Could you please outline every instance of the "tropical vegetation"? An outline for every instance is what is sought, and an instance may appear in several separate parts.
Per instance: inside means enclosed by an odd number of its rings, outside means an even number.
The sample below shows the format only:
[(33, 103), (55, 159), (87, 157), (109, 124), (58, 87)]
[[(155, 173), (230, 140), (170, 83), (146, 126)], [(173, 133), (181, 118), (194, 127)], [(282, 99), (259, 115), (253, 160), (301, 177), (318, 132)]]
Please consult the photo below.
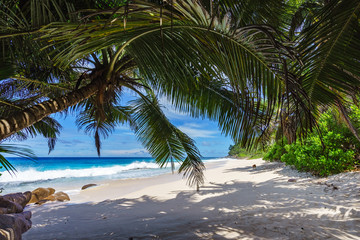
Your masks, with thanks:
[(237, 158), (252, 159), (263, 158), (265, 152), (262, 148), (258, 148), (248, 149), (243, 147), (239, 144), (234, 144), (236, 145), (230, 145), (229, 148), (228, 156)]
[[(50, 115), (57, 112), (78, 114), (78, 126), (94, 136), (97, 150), (100, 156), (101, 139), (108, 136), (118, 124), (128, 124), (139, 140), (161, 166), (177, 161), (182, 165), (178, 170), (187, 176), (190, 184), (199, 186), (203, 181), (203, 166), (200, 153), (193, 140), (173, 125), (163, 112), (159, 103), (159, 98), (166, 98), (179, 111), (185, 112), (194, 117), (208, 118), (217, 122), (222, 132), (244, 147), (253, 148), (266, 144), (275, 135), (278, 139), (284, 135), (290, 145), (316, 131), (321, 131), (318, 120), (323, 109), (331, 108), (339, 112), (348, 129), (359, 140), (357, 131), (348, 113), (348, 104), (357, 98), (360, 81), (359, 0), (306, 1), (210, 0), (157, 1), (95, 0), (72, 1), (66, 0), (5, 0), (0, 3), (0, 33), (2, 64), (0, 71), (0, 136), (0, 140), (21, 139), (41, 134), (49, 139), (49, 151), (53, 149), (62, 127)], [(137, 93), (138, 99), (128, 103), (121, 102), (121, 95), (125, 88)]]
[[(319, 131), (315, 131), (308, 134), (302, 141), (298, 141), (291, 144), (286, 144), (286, 139), (277, 141), (269, 150), (263, 158), (271, 161), (279, 160), (295, 167), (301, 171), (307, 171), (319, 176), (326, 176), (346, 171), (354, 170), (360, 167), (360, 143), (346, 125), (340, 118), (339, 113), (329, 109), (321, 114), (319, 121)], [(360, 129), (360, 107), (353, 105), (348, 115), (354, 124), (355, 129)]]
[[(359, 46), (351, 42), (359, 38), (359, 2), (335, 1), (306, 1), (300, 4), (294, 14), (293, 23), (300, 27), (300, 32), (295, 38), (299, 45), (297, 49), (302, 55), (301, 60), (303, 67), (302, 73), (295, 75), (299, 77), (297, 82), (303, 86), (306, 93), (304, 95), (312, 104), (307, 105), (315, 111), (308, 109), (308, 113), (312, 114), (313, 119), (305, 116), (304, 108), (297, 113), (301, 108), (292, 102), (288, 103), (289, 98), (298, 98), (294, 93), (283, 97), (287, 99), (278, 111), (280, 117), (272, 120), (270, 124), (267, 141), (262, 142), (260, 149), (266, 152), (265, 159), (272, 160), (280, 160), (303, 171), (308, 171), (320, 176), (325, 176), (358, 168), (359, 162), (358, 145), (360, 140), (358, 133), (360, 127), (358, 123), (358, 86), (359, 74), (357, 66), (359, 57), (348, 53)], [(244, 154), (242, 144), (232, 146), (232, 150), (237, 149), (236, 153)], [(310, 120), (306, 123), (313, 126), (302, 131), (304, 118)], [(293, 69), (302, 69), (298, 65)], [(352, 3), (351, 9), (344, 6), (350, 7)]]

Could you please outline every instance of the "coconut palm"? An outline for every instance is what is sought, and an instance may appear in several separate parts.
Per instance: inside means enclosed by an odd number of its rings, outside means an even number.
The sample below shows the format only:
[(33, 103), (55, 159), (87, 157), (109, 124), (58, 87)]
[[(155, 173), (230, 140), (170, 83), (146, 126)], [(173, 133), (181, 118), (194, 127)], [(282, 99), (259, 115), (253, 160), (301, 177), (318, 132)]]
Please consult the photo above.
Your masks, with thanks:
[[(262, 105), (265, 94), (270, 102), (274, 99), (279, 86), (280, 79), (276, 71), (281, 62), (276, 58), (281, 54), (281, 50), (289, 50), (277, 42), (271, 34), (273, 30), (269, 27), (263, 26), (240, 27), (223, 12), (210, 19), (209, 12), (198, 3), (189, 1), (169, 7), (176, 7), (176, 9), (166, 9), (161, 5), (154, 5), (128, 4), (114, 12), (115, 10), (101, 11), (101, 14), (109, 13), (113, 16), (120, 15), (122, 19), (112, 20), (111, 26), (105, 28), (101, 31), (96, 31), (108, 25), (108, 21), (98, 20), (86, 25), (70, 24), (63, 24), (59, 27), (53, 24), (44, 29), (57, 45), (65, 41), (64, 49), (55, 59), (59, 65), (63, 67), (94, 52), (104, 50), (104, 44), (111, 46), (119, 46), (110, 64), (105, 77), (109, 79), (119, 57), (126, 52), (133, 56), (140, 71), (153, 86), (165, 91), (170, 92), (179, 87), (175, 84), (185, 85), (186, 81), (177, 83), (173, 81), (165, 81), (170, 78), (174, 80), (187, 78), (193, 80), (195, 76), (200, 75), (204, 78), (217, 78), (217, 81), (230, 87), (239, 96), (243, 95), (248, 98), (257, 95), (257, 104), (253, 104), (255, 112), (267, 111)], [(163, 63), (165, 54), (173, 61), (155, 65), (152, 62)], [(92, 32), (91, 40), (86, 41), (86, 32)], [(252, 78), (255, 84), (247, 84), (246, 80)], [(107, 32), (112, 32), (109, 38), (105, 37)], [(237, 61), (236, 65), (228, 62), (233, 60)], [(186, 43), (186, 38), (194, 40)], [(271, 113), (271, 104), (267, 104)], [(146, 22), (139, 26), (139, 21)], [(175, 43), (176, 49), (170, 45)], [(197, 10), (191, 9), (192, 4)], [(258, 74), (254, 69), (261, 70)], [(135, 19), (133, 24), (129, 19)], [(237, 105), (241, 105), (239, 98)], [(168, 71), (172, 68), (177, 71)], [(126, 28), (122, 25), (126, 22)], [(209, 30), (209, 26), (215, 30)], [(3, 128), (4, 133), (8, 130)], [(63, 110), (59, 108), (54, 111)], [(48, 103), (44, 104), (45, 109)], [(203, 37), (201, 33), (206, 33)], [(12, 134), (13, 130), (7, 134)], [(161, 23), (159, 27), (159, 18)], [(179, 71), (182, 66), (183, 70)]]
[[(30, 26), (30, 38), (36, 36), (43, 53), (49, 53), (50, 60), (45, 63), (60, 73), (76, 68), (85, 70), (77, 79), (71, 76), (60, 77), (56, 85), (67, 84), (67, 89), (60, 93), (49, 95), (25, 109), (12, 113), (10, 117), (2, 119), (0, 126), (2, 140), (26, 127), (33, 125), (53, 113), (63, 111), (74, 105), (79, 111), (80, 125), (94, 134), (98, 151), (100, 147), (99, 134), (106, 135), (116, 123), (130, 122), (140, 140), (161, 165), (173, 160), (183, 162), (179, 170), (185, 172), (193, 183), (201, 184), (203, 165), (200, 160), (200, 155), (192, 140), (173, 126), (163, 114), (157, 100), (156, 95), (164, 96), (180, 110), (185, 111), (196, 117), (208, 117), (219, 122), (219, 126), (223, 132), (250, 144), (263, 133), (274, 110), (281, 87), (283, 62), (280, 57), (293, 55), (290, 48), (279, 43), (277, 38), (281, 38), (273, 28), (261, 23), (266, 23), (264, 16), (273, 14), (266, 8), (258, 9), (248, 1), (237, 5), (235, 1), (171, 1), (164, 3), (135, 1), (112, 9), (96, 9), (90, 13), (78, 12), (76, 21), (65, 22), (62, 14), (53, 15), (56, 22), (39, 29), (39, 22)], [(119, 106), (116, 99), (124, 87), (136, 92), (141, 97), (129, 106)], [(24, 30), (15, 28), (10, 37), (24, 39)], [(59, 5), (47, 6), (56, 9), (67, 1), (58, 1)], [(253, 14), (244, 13), (244, 6), (248, 6)], [(135, 73), (140, 79), (132, 77), (131, 68), (136, 68)], [(53, 20), (45, 18), (44, 24)], [(85, 63), (94, 65), (87, 69)], [(251, 25), (256, 21), (261, 24)]]
[[(177, 109), (187, 112), (196, 117), (207, 117), (218, 122), (221, 130), (246, 146), (252, 146), (264, 136), (271, 120), (277, 117), (281, 121), (282, 132), (294, 141), (298, 135), (315, 126), (319, 107), (336, 105), (341, 106), (346, 100), (342, 94), (355, 94), (359, 84), (358, 57), (359, 1), (330, 1), (325, 5), (319, 6), (313, 21), (301, 26), (301, 34), (294, 34), (299, 57), (294, 53), (286, 38), (288, 26), (273, 15), (283, 16), (283, 5), (277, 1), (268, 1), (259, 9), (254, 1), (174, 1), (165, 2), (149, 1), (133, 1), (106, 7), (107, 1), (95, 6), (93, 10), (79, 10), (72, 14), (73, 21), (62, 21), (59, 16), (54, 20), (31, 26), (31, 36), (35, 36), (41, 50), (50, 56), (50, 64), (60, 73), (66, 69), (83, 69), (80, 77), (68, 76), (55, 85), (65, 84), (67, 89), (47, 97), (23, 110), (14, 112), (11, 116), (0, 121), (0, 137), (3, 139), (43, 119), (52, 113), (63, 111), (74, 105), (79, 112), (80, 124), (97, 139), (96, 144), (100, 150), (100, 132), (104, 136), (117, 124), (127, 122), (131, 123), (139, 139), (160, 163), (173, 159), (182, 161), (182, 168), (187, 165), (191, 170), (190, 175), (194, 176), (202, 170), (197, 149), (191, 140), (176, 129), (161, 112), (156, 95), (166, 97)], [(117, 94), (121, 94), (122, 88), (129, 88), (141, 98), (129, 105), (118, 106)], [(24, 38), (24, 31), (20, 27), (7, 36)], [(164, 124), (160, 125), (153, 119), (162, 119)], [(163, 126), (165, 131), (153, 131)]]
[[(358, 97), (358, 88), (360, 83), (359, 60), (359, 41), (360, 27), (359, 23), (360, 5), (360, 1), (352, 1), (344, 0), (342, 1), (335, 0), (331, 1), (305, 1), (298, 9), (293, 18), (291, 26), (290, 35), (295, 35), (297, 50), (300, 54), (303, 65), (291, 63), (290, 72), (294, 73), (296, 81), (289, 86), (290, 90), (289, 97), (286, 98), (288, 108), (282, 108), (284, 117), (283, 125), (291, 126), (292, 130), (287, 129), (289, 144), (295, 140), (302, 121), (307, 112), (313, 116), (312, 121), (307, 124), (311, 126), (316, 126), (316, 119), (320, 112), (329, 107), (334, 108), (340, 113), (342, 119), (356, 137), (360, 140), (357, 131), (353, 126), (348, 116), (346, 107), (351, 99), (356, 100)], [(297, 97), (296, 91), (301, 91), (305, 93), (302, 98)], [(307, 106), (308, 110), (303, 112), (304, 107), (300, 108), (296, 101), (301, 104)], [(297, 28), (297, 34), (294, 33)], [(297, 87), (299, 84), (301, 88)]]

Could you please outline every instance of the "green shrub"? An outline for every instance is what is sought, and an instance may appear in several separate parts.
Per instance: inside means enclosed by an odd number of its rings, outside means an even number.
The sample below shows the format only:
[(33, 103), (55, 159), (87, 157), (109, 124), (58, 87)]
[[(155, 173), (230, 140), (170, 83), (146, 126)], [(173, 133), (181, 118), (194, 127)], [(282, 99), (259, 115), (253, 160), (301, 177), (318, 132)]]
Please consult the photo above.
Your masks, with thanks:
[(286, 153), (285, 146), (283, 141), (279, 141), (275, 143), (270, 147), (270, 148), (264, 155), (263, 159), (265, 160), (272, 161), (278, 161), (280, 160), (282, 155)]
[[(329, 110), (321, 115), (319, 121), (319, 129), (322, 135), (321, 137), (317, 131), (311, 132), (301, 141), (291, 144), (282, 144), (283, 141), (276, 142), (265, 155), (263, 159), (272, 161), (279, 160), (293, 166), (300, 171), (307, 171), (319, 176), (326, 176), (354, 169), (355, 165), (358, 163), (360, 144), (353, 134), (344, 123), (337, 121), (338, 117), (335, 116), (336, 113)], [(356, 128), (359, 129), (360, 125), (360, 109), (354, 107), (350, 113), (350, 117), (353, 121)]]
[(350, 170), (354, 168), (354, 151), (342, 149), (339, 145), (340, 141), (344, 138), (339, 134), (334, 134), (333, 132), (329, 132), (324, 136), (323, 141), (326, 147), (324, 149), (318, 136), (309, 137), (302, 142), (298, 142), (290, 145), (285, 145), (286, 154), (282, 155), (280, 160), (288, 165), (293, 165), (297, 169), (301, 171), (307, 171), (319, 176), (326, 176)]
[(264, 151), (260, 149), (246, 150), (248, 149), (243, 148), (238, 144), (234, 145), (232, 145), (229, 147), (229, 151), (228, 155), (231, 156), (242, 158), (247, 158), (251, 159), (262, 158), (264, 154)]

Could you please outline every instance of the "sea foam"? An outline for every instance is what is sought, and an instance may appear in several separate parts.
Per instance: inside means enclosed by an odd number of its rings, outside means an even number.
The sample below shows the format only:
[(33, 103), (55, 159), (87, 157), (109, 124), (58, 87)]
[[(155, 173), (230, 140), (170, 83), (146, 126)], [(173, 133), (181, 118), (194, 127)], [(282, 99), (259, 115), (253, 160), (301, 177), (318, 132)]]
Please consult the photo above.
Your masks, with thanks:
[(59, 170), (51, 170), (39, 171), (34, 168), (24, 169), (15, 173), (17, 174), (12, 176), (7, 172), (3, 172), (0, 178), (0, 183), (19, 182), (28, 182), (43, 181), (62, 178), (72, 178), (95, 177), (106, 176), (111, 175), (115, 175), (126, 171), (140, 169), (158, 169), (159, 165), (155, 163), (149, 162), (134, 162), (127, 165), (117, 165), (109, 167), (96, 167), (80, 169), (68, 169), (70, 168)]

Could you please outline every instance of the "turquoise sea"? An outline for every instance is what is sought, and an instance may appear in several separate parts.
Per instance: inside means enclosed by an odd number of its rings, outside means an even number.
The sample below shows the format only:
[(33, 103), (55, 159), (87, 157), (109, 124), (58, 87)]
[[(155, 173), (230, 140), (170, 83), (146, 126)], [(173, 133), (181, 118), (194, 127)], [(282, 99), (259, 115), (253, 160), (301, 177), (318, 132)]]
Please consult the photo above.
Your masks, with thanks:
[[(12, 175), (5, 171), (1, 171), (0, 182), (0, 188), (3, 189), (2, 194), (16, 192), (31, 191), (38, 187), (52, 187), (58, 190), (65, 191), (70, 194), (75, 194), (80, 191), (81, 186), (90, 183), (100, 183), (109, 180), (149, 177), (171, 172), (170, 164), (164, 168), (160, 168), (152, 158), (124, 157), (103, 157), (99, 158), (95, 157), (41, 157), (35, 161), (19, 158), (7, 158), (18, 171)], [(203, 162), (210, 161), (222, 160), (219, 158), (203, 158)]]

